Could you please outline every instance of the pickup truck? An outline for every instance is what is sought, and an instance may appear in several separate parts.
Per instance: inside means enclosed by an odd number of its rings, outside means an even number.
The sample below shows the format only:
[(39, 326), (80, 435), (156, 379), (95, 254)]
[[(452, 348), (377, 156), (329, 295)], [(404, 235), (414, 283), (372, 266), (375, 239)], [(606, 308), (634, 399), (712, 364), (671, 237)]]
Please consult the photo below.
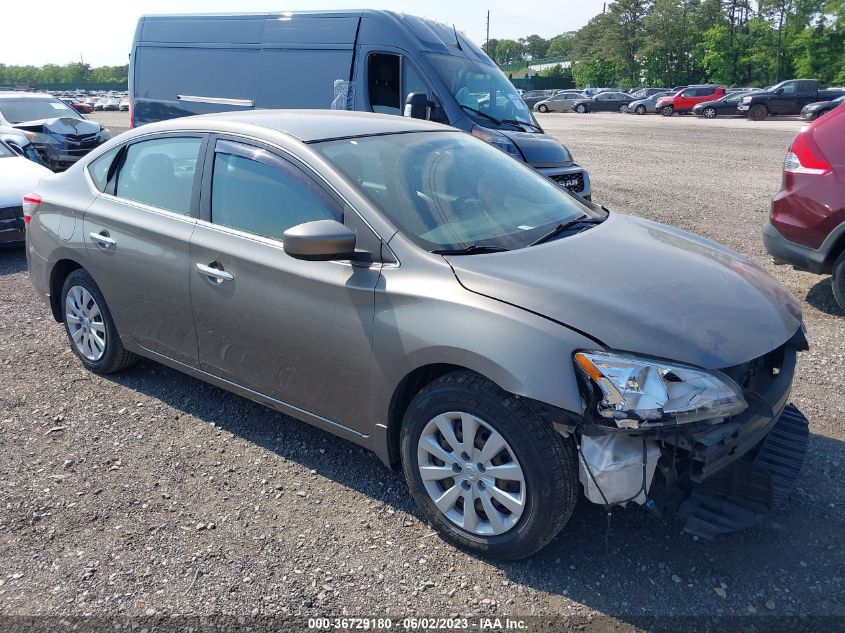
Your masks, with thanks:
[(799, 115), (805, 105), (819, 101), (832, 100), (844, 93), (840, 90), (819, 90), (817, 79), (791, 79), (779, 83), (765, 91), (755, 92), (744, 96), (737, 108), (739, 114), (746, 114), (750, 120), (761, 121), (770, 115)]

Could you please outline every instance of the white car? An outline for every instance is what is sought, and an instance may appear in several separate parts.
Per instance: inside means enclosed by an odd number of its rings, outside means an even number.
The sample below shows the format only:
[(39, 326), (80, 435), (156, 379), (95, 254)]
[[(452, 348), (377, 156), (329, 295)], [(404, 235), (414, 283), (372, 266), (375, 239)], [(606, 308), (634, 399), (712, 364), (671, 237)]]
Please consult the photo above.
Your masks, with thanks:
[(25, 241), (25, 227), (23, 215), (23, 198), (29, 192), (35, 189), (41, 179), (52, 174), (51, 170), (21, 156), (10, 148), (6, 143), (0, 141), (0, 245)]

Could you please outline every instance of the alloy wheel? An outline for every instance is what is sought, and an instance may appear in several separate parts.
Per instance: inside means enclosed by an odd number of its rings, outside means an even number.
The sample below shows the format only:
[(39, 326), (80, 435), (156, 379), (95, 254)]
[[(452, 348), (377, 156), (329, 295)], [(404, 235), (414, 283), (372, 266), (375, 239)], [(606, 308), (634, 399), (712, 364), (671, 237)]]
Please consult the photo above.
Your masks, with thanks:
[(70, 336), (78, 352), (85, 358), (93, 362), (99, 361), (106, 352), (107, 334), (102, 312), (91, 294), (84, 287), (75, 285), (68, 290), (65, 303), (65, 319)]
[(715, 118), (716, 114), (716, 112), (714, 108), (710, 107), (704, 109), (703, 114), (705, 118)]
[(638, 105), (635, 109), (636, 114), (639, 115), (644, 115), (646, 112), (646, 107), (642, 105)]
[(417, 448), (418, 470), (426, 491), (442, 514), (455, 525), (475, 535), (484, 536), (498, 536), (510, 530), (517, 524), (526, 506), (527, 493), (524, 473), (513, 451), (504, 437), (483, 420), (466, 412), (453, 411), (438, 415), (428, 422), (420, 435)]

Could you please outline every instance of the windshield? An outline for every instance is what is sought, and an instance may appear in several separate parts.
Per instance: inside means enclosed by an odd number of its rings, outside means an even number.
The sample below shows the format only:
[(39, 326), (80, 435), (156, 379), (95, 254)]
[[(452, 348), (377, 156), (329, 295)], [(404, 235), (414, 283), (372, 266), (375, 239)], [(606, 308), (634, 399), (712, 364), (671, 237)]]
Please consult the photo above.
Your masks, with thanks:
[(526, 247), (558, 225), (586, 216), (595, 218), (595, 213), (548, 179), (502, 152), (468, 134), (448, 132), (422, 132), (321, 142), (313, 146), (380, 210), (404, 235), (428, 251), (462, 249), (473, 247), (509, 250)]
[(436, 71), (451, 93), (470, 118), (480, 125), (491, 127), (500, 127), (499, 123), (505, 123), (512, 127), (518, 127), (519, 122), (534, 127), (539, 127), (530, 110), (511, 83), (497, 67), (461, 57), (431, 53), (426, 55)]
[(78, 113), (60, 100), (34, 99), (2, 99), (0, 103), (0, 112), (6, 120), (13, 124), (31, 121), (68, 117), (77, 119), (82, 118)]

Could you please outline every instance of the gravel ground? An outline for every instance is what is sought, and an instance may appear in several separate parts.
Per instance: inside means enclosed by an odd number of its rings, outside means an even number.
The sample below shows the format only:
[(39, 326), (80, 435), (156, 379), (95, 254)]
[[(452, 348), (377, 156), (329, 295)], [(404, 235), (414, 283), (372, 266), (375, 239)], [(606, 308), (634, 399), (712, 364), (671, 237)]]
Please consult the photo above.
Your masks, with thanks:
[[(69, 350), (64, 333), (33, 294), (22, 249), (0, 251), (0, 495), (6, 511), (0, 515), (0, 614), (126, 615), (163, 614), (433, 615), (468, 614), (609, 617), (614, 630), (628, 630), (642, 616), (807, 615), (845, 616), (842, 468), (845, 454), (841, 385), (845, 384), (844, 315), (834, 305), (828, 280), (770, 265), (759, 240), (770, 197), (777, 190), (783, 155), (800, 122), (697, 121), (683, 116), (543, 115), (540, 123), (565, 142), (593, 176), (595, 199), (608, 206), (689, 229), (725, 243), (763, 264), (803, 302), (812, 350), (801, 357), (793, 399), (811, 420), (812, 439), (804, 470), (793, 497), (761, 528), (707, 542), (684, 535), (678, 522), (662, 522), (637, 509), (615, 511), (607, 544), (602, 510), (583, 501), (557, 540), (530, 561), (498, 564), (469, 556), (442, 542), (419, 518), (400, 475), (389, 472), (374, 456), (346, 442), (149, 361), (109, 378), (85, 372)], [(106, 113), (97, 116), (118, 132), (127, 115)]]

